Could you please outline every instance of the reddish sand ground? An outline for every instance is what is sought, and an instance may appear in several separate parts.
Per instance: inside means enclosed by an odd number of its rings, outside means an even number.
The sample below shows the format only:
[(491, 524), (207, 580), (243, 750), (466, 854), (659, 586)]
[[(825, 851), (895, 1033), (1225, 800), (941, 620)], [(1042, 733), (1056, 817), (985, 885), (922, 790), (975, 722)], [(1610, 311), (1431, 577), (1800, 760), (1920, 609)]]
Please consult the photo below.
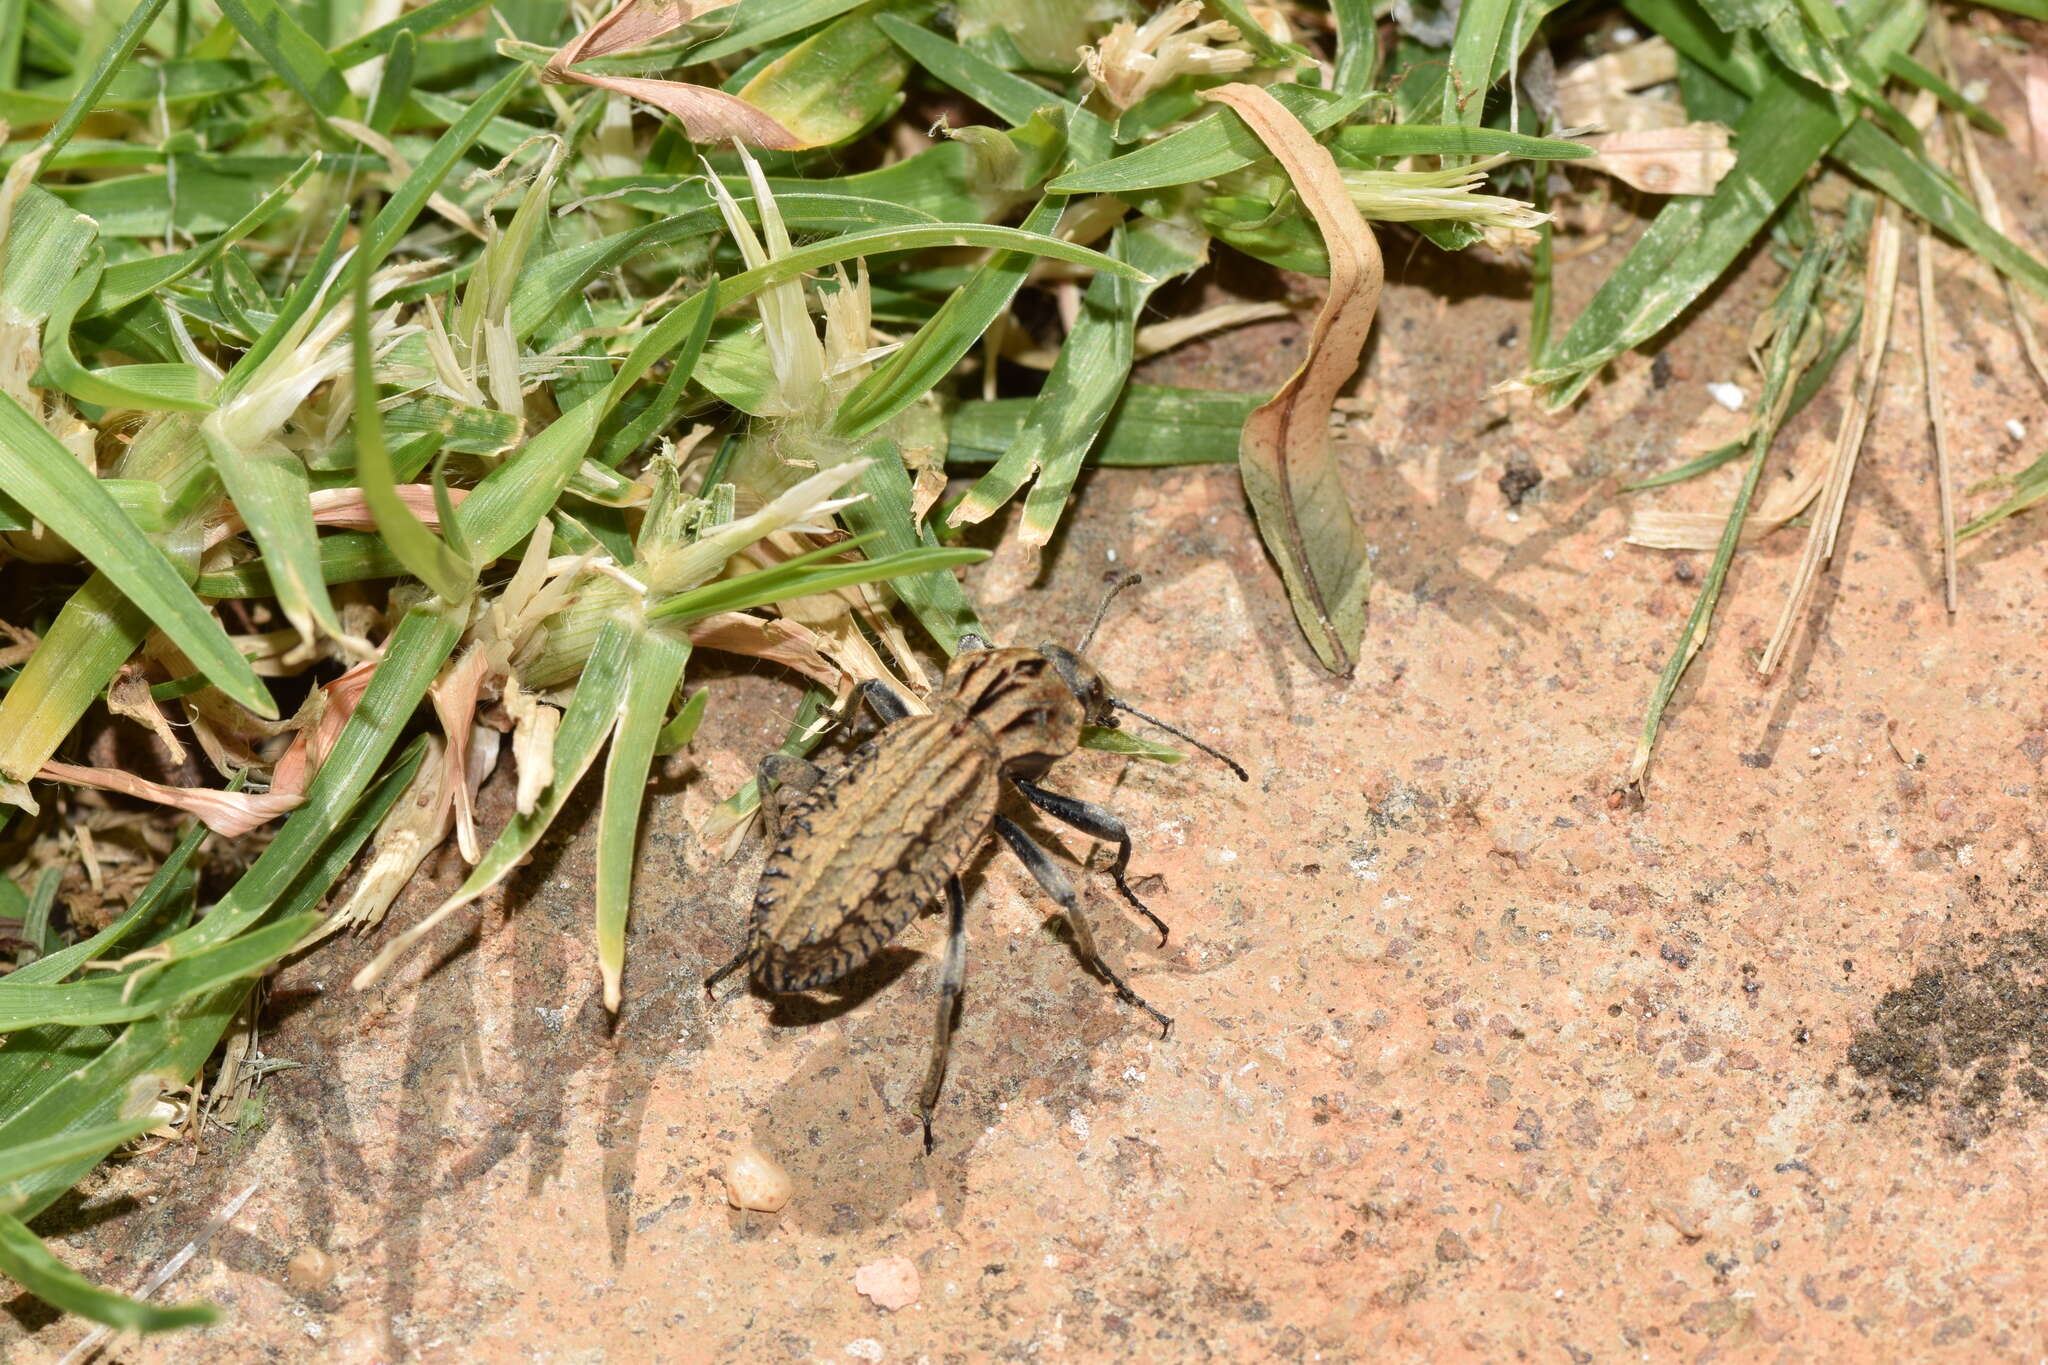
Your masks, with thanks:
[[(2034, 1359), (2048, 1348), (2048, 1238), (2035, 1205), (2048, 1127), (2041, 912), (2048, 545), (2036, 514), (1966, 546), (1959, 616), (1943, 612), (1913, 299), (1902, 289), (1881, 401), (1832, 569), (1779, 676), (1753, 675), (1804, 533), (1780, 531), (1738, 559), (1710, 646), (1680, 690), (1642, 803), (1610, 797), (1706, 560), (1628, 548), (1618, 479), (1659, 467), (1716, 420), (1706, 382), (1754, 383), (1740, 341), (1779, 272), (1757, 260), (1662, 352), (1625, 357), (1576, 412), (1552, 419), (1481, 395), (1524, 361), (1513, 279), (1389, 239), (1393, 281), (1342, 459), (1379, 555), (1364, 662), (1348, 681), (1322, 674), (1302, 644), (1228, 468), (1096, 474), (1042, 576), (1012, 547), (970, 576), (991, 624), (1010, 641), (1073, 637), (1109, 568), (1141, 568), (1094, 653), (1127, 693), (1243, 758), (1250, 786), (1201, 761), (1172, 769), (1079, 755), (1054, 784), (1123, 811), (1140, 844), (1132, 870), (1175, 932), (1165, 948), (1093, 878), (1097, 930), (1134, 985), (1178, 1021), (1168, 1040), (1084, 972), (1008, 855), (976, 865), (967, 999), (931, 1159), (916, 1135), (940, 922), (922, 920), (848, 998), (706, 1002), (698, 979), (737, 945), (757, 850), (723, 862), (692, 831), (786, 725), (797, 691), (766, 672), (716, 681), (711, 723), (650, 799), (623, 1020), (607, 1030), (590, 945), (593, 822), (582, 807), (506, 896), (458, 923), (367, 998), (346, 986), (375, 943), (336, 943), (282, 975), (262, 1049), (303, 1065), (267, 1083), (265, 1125), (114, 1169), (42, 1224), (89, 1274), (131, 1285), (253, 1181), (255, 1196), (172, 1287), (223, 1306), (219, 1328), (119, 1349), (122, 1361), (1268, 1359)], [(2048, 422), (1990, 278), (1943, 248), (1948, 390), (1962, 486), (2030, 459)], [(1154, 377), (1250, 389), (1284, 374), (1301, 328), (1282, 322), (1178, 353)], [(779, 1216), (728, 1207), (720, 1167), (753, 1143), (789, 1170), (796, 1194)], [(53, 1359), (84, 1333), (18, 1298), (0, 1331), (14, 1360)], [(2039, 171), (2007, 148), (1997, 162), (2022, 223), (2040, 235)], [(1839, 407), (1824, 397), (1788, 433), (1801, 459), (1826, 443)], [(1621, 244), (1564, 267), (1568, 319)], [(393, 913), (413, 920), (458, 871), (449, 854)], [(1725, 506), (1733, 467), (1659, 505)], [(1543, 476), (1516, 511), (1497, 485), (1511, 462)], [(1992, 104), (2023, 123), (2010, 81)]]

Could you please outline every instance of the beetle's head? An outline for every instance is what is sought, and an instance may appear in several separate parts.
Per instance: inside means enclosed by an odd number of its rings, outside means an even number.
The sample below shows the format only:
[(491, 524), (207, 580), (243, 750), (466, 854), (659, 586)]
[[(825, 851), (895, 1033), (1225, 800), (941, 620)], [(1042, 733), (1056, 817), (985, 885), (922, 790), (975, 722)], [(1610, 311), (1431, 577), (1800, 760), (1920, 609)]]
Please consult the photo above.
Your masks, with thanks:
[(1108, 683), (1094, 666), (1074, 652), (1056, 644), (1047, 643), (1040, 646), (1039, 653), (1051, 662), (1058, 676), (1081, 704), (1087, 725), (1115, 728), (1118, 724), (1114, 701)]

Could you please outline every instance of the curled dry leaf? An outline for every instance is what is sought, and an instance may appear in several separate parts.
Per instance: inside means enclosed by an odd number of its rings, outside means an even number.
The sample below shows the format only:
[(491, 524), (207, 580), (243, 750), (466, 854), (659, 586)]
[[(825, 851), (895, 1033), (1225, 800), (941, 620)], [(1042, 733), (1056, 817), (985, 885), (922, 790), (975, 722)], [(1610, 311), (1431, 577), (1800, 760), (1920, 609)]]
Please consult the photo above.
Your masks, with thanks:
[(1264, 541), (1280, 567), (1298, 620), (1324, 667), (1347, 673), (1355, 667), (1371, 574), (1364, 534), (1351, 509), (1329, 441), (1329, 419), (1339, 392), (1358, 365), (1384, 283), (1383, 260), (1374, 235), (1352, 201), (1333, 158), (1294, 116), (1261, 87), (1238, 83), (1203, 91), (1203, 98), (1225, 103), (1239, 115), (1279, 161), (1322, 233), (1330, 263), (1329, 290), (1313, 327), (1303, 364), (1274, 397), (1247, 418), (1240, 440), (1240, 474)]
[[(353, 487), (314, 490), (308, 497), (315, 525), (351, 530), (374, 531), (378, 528), (362, 489)], [(439, 529), (439, 514), (433, 488), (425, 484), (398, 485), (396, 491), (401, 501), (431, 529)], [(205, 544), (210, 549), (244, 530), (246, 524), (231, 508), (224, 518), (208, 527)], [(446, 490), (451, 506), (459, 506), (471, 490), (452, 487)]]
[(470, 745), (479, 698), (487, 673), (487, 656), (481, 648), (471, 647), (454, 663), (446, 666), (430, 689), (430, 699), (446, 739), (447, 792), (452, 804), (458, 847), (465, 861), (474, 866), (482, 855), (475, 825), (474, 806), (480, 772), (473, 782)]
[(132, 664), (122, 666), (105, 695), (109, 713), (127, 718), (148, 729), (163, 744), (172, 766), (185, 762), (186, 751), (161, 708), (151, 694), (150, 685), (144, 673)]
[(318, 713), (310, 725), (302, 728), (273, 769), (271, 789), (273, 795), (302, 793), (331, 749), (368, 687), (378, 662), (370, 660), (356, 665), (322, 687)]
[(230, 839), (245, 835), (302, 804), (303, 798), (297, 794), (236, 792), (197, 788), (175, 788), (152, 782), (121, 769), (89, 767), (53, 761), (44, 763), (37, 775), (39, 779), (110, 791), (178, 809), (199, 818), (212, 831)]
[(694, 142), (705, 143), (735, 140), (752, 146), (792, 151), (805, 145), (801, 139), (769, 114), (740, 98), (710, 87), (648, 78), (601, 75), (572, 70), (574, 63), (637, 48), (684, 25), (702, 12), (721, 7), (717, 0), (627, 0), (555, 54), (544, 69), (543, 78), (554, 83), (580, 83), (626, 95), (676, 116)]
[(1738, 159), (1730, 147), (1730, 129), (1716, 122), (1695, 122), (1678, 127), (1620, 132), (1584, 139), (1596, 154), (1577, 163), (1580, 167), (1602, 171), (1643, 192), (1668, 195), (1710, 195)]
[(836, 690), (844, 680), (841, 672), (822, 654), (820, 638), (806, 626), (792, 620), (731, 612), (717, 614), (691, 623), (687, 631), (694, 646), (781, 663), (805, 677)]

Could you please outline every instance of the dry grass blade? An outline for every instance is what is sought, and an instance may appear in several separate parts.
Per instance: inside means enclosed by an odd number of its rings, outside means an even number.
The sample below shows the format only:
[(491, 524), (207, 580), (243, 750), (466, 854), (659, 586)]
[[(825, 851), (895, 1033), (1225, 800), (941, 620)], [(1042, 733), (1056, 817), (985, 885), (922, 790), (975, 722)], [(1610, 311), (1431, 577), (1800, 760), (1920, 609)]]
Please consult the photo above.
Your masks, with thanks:
[(1757, 667), (1760, 675), (1769, 677), (1781, 659), (1821, 568), (1831, 556), (1850, 484), (1868, 425), (1886, 350), (1899, 271), (1903, 237), (1898, 210), (1887, 201), (1880, 205), (1872, 233), (1865, 284), (1864, 327), (1859, 337), (1859, 365), (1855, 389), (1841, 422), (1821, 495), (1820, 510), (1811, 526), (1803, 555), (1771, 639)]
[(1946, 610), (1952, 614), (1958, 610), (1958, 596), (1952, 475), (1939, 358), (1940, 339), (1934, 281), (1932, 233), (1922, 226), (1917, 233), (1916, 260), (1924, 386), (1934, 448), (1944, 572), (1944, 598)]
[(787, 150), (802, 147), (804, 141), (767, 113), (744, 100), (709, 86), (647, 78), (602, 75), (570, 69), (578, 61), (606, 56), (646, 44), (688, 23), (700, 11), (719, 7), (687, 0), (627, 0), (557, 52), (544, 69), (544, 79), (554, 83), (580, 83), (626, 95), (676, 116), (694, 142), (714, 144), (731, 140), (765, 148)]
[[(1985, 171), (1975, 145), (1975, 135), (1959, 116), (1951, 122), (1964, 168), (1980, 213), (1987, 224), (1996, 232), (2006, 232), (2003, 207), (1993, 183)], [(2000, 278), (2023, 352), (2034, 375), (2044, 392), (2048, 394), (2048, 358), (2031, 316), (2030, 306), (2023, 298), (2019, 285), (2009, 276), (2001, 272)]]
[[(170, 1257), (137, 1288), (135, 1297), (146, 1300), (178, 1274), (241, 1210), (260, 1188), (260, 1182), (252, 1182), (220, 1209), (201, 1232)], [(103, 1325), (96, 1328), (62, 1357), (57, 1365), (85, 1365), (99, 1356), (113, 1330)]]
[(239, 792), (199, 788), (169, 787), (120, 769), (84, 766), (53, 761), (44, 763), (36, 775), (39, 779), (110, 791), (184, 811), (200, 819), (210, 829), (226, 838), (239, 838), (303, 804), (303, 798), (296, 794)]
[(1240, 447), (1240, 473), (1264, 540), (1279, 565), (1298, 620), (1322, 664), (1333, 671), (1348, 672), (1355, 666), (1371, 575), (1364, 536), (1350, 506), (1330, 444), (1328, 422), (1339, 391), (1357, 367), (1383, 287), (1384, 268), (1376, 237), (1351, 200), (1335, 160), (1275, 98), (1259, 87), (1238, 83), (1204, 91), (1203, 98), (1228, 104), (1274, 154), (1321, 231), (1330, 262), (1329, 289), (1313, 328), (1302, 366), (1270, 401), (1254, 411), (1244, 425)]

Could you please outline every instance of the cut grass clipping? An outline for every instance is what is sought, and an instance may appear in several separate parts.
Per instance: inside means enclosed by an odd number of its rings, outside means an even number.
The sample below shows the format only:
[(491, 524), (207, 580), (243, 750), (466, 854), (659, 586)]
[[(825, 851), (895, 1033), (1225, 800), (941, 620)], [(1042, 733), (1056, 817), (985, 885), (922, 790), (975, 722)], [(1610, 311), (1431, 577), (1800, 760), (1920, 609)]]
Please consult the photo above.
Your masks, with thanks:
[[(10, 868), (0, 903), (0, 1270), (51, 1304), (115, 1329), (167, 1330), (208, 1316), (89, 1285), (35, 1238), (33, 1219), (117, 1149), (235, 1124), (262, 975), (328, 933), (373, 931), (427, 854), (450, 840), (473, 870), (437, 911), (385, 942), (358, 982), (369, 987), (434, 925), (499, 885), (588, 777), (600, 791), (593, 955), (613, 1011), (632, 987), (624, 951), (642, 799), (655, 758), (687, 744), (712, 697), (687, 683), (695, 648), (755, 656), (808, 681), (785, 751), (807, 751), (860, 681), (913, 682), (982, 621), (955, 572), (983, 552), (956, 547), (957, 527), (1000, 517), (1024, 546), (1051, 544), (1088, 467), (1234, 462), (1315, 659), (1340, 672), (1359, 660), (1370, 550), (1326, 434), (1379, 302), (1379, 231), (1528, 264), (1537, 318), (1550, 316), (1552, 206), (1609, 173), (1680, 186), (1587, 308), (1553, 339), (1539, 326), (1526, 387), (1565, 404), (1613, 357), (1660, 334), (1760, 239), (1788, 261), (1762, 357), (1768, 400), (1749, 438), (1664, 480), (1747, 454), (1744, 494), (1711, 532), (1718, 557), (1645, 724), (1638, 780), (1680, 673), (1700, 647), (1748, 515), (1776, 525), (1800, 508), (1746, 510), (1775, 433), (1855, 343), (1868, 224), (1912, 220), (2001, 272), (2017, 309), (2048, 288), (2048, 270), (2010, 239), (1972, 139), (2004, 129), (1964, 93), (1946, 36), (1917, 3), (1767, 10), (1726, 0), (1631, 0), (1628, 45), (1580, 22), (1559, 54), (1654, 73), (1610, 97), (1671, 105), (1695, 160), (1662, 166), (1656, 142), (1595, 147), (1569, 134), (1562, 106), (1507, 79), (1551, 43), (1552, 0), (1465, 0), (1449, 33), (1375, 20), (1371, 7), (1025, 6), (987, 0), (621, 5), (579, 32), (563, 5), (431, 0), (380, 24), (355, 0), (146, 0), (127, 13), (25, 0), (0, 18), (0, 543), (7, 551), (0, 684), (0, 804)], [(1221, 249), (1329, 279), (1302, 369), (1275, 395), (1160, 388), (1134, 377), (1147, 354), (1290, 308), (1240, 301), (1178, 312), (1161, 303)], [(1890, 206), (1824, 216), (1807, 197), (1817, 171), (1850, 174)], [(479, 829), (478, 784), (502, 765), (515, 781), (509, 824)], [(1963, 538), (2048, 496), (2039, 462)], [(1836, 505), (1854, 467), (1852, 444), (1808, 484)], [(740, 831), (755, 804), (749, 787), (721, 805), (707, 833)], [(1170, 761), (1160, 747), (1098, 733), (1099, 748)], [(1955, 147), (1972, 191), (1929, 155)]]

